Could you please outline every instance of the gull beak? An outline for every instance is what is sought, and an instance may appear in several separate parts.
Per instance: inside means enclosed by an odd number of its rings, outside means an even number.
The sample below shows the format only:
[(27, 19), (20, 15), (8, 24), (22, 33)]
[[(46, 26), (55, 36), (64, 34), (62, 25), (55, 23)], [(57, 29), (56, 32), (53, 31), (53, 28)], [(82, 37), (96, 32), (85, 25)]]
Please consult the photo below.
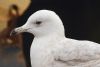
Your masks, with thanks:
[(28, 29), (26, 29), (22, 27), (18, 27), (18, 28), (13, 29), (10, 34), (10, 36), (12, 36), (23, 32), (27, 32)]
[(31, 29), (31, 27), (26, 25), (26, 24), (22, 26), (14, 29), (11, 31), (10, 36), (16, 35), (20, 33), (27, 32)]

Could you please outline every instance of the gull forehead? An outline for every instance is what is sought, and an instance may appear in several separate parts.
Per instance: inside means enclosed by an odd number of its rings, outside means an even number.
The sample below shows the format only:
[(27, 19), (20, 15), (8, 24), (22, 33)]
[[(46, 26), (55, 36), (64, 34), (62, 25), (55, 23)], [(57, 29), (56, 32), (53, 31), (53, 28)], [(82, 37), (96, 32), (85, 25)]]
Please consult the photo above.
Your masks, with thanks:
[(39, 10), (37, 11), (31, 15), (28, 19), (29, 20), (36, 20), (34, 19), (39, 20), (43, 20), (53, 18), (51, 19), (56, 18), (57, 18), (57, 14), (53, 11), (49, 10)]
[(42, 14), (47, 15), (57, 14), (53, 11), (49, 10), (39, 10), (34, 13), (35, 14), (42, 15), (40, 14), (44, 15)]

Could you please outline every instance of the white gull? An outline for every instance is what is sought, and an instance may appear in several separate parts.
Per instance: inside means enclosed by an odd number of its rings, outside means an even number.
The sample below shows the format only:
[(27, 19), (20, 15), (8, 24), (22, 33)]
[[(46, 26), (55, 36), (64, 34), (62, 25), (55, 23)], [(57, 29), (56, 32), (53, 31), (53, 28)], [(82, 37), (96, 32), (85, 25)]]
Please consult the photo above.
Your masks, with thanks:
[(11, 33), (17, 32), (15, 33), (27, 32), (32, 33), (35, 37), (32, 43), (30, 54), (31, 58), (31, 63), (32, 67), (100, 67), (100, 44), (93, 42), (85, 40), (78, 40), (67, 38), (65, 37), (65, 33), (63, 24), (61, 20), (58, 15), (54, 12), (49, 10), (40, 10), (36, 12), (29, 17), (26, 23), (22, 26), (14, 29), (15, 30)]

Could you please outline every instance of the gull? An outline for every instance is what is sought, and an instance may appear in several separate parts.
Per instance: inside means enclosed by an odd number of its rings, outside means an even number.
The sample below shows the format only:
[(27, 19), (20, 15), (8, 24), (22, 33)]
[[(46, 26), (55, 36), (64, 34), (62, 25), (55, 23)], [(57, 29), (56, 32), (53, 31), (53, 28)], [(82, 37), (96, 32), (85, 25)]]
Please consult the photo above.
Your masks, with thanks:
[(64, 26), (61, 19), (60, 18), (54, 11), (48, 10), (39, 10), (37, 11), (30, 16), (25, 24), (19, 27), (14, 29), (11, 33), (11, 35), (18, 34), (24, 32), (28, 32), (34, 35), (35, 36), (31, 46), (30, 53), (31, 63), (32, 67), (100, 67), (100, 44), (90, 41), (86, 40), (78, 40), (65, 37), (65, 33)]

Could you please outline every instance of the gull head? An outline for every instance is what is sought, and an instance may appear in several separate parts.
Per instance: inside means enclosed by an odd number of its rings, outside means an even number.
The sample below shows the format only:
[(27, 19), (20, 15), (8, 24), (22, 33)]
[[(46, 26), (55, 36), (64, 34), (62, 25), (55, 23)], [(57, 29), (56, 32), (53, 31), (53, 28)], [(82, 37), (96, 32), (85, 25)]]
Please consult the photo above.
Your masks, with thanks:
[(23, 26), (16, 28), (11, 32), (11, 35), (15, 34), (14, 35), (19, 33), (26, 32), (32, 33), (33, 35), (37, 37), (42, 36), (51, 35), (55, 34), (60, 36), (64, 36), (64, 27), (61, 20), (57, 14), (53, 11), (49, 10), (41, 10), (37, 11), (30, 16), (27, 21)]

